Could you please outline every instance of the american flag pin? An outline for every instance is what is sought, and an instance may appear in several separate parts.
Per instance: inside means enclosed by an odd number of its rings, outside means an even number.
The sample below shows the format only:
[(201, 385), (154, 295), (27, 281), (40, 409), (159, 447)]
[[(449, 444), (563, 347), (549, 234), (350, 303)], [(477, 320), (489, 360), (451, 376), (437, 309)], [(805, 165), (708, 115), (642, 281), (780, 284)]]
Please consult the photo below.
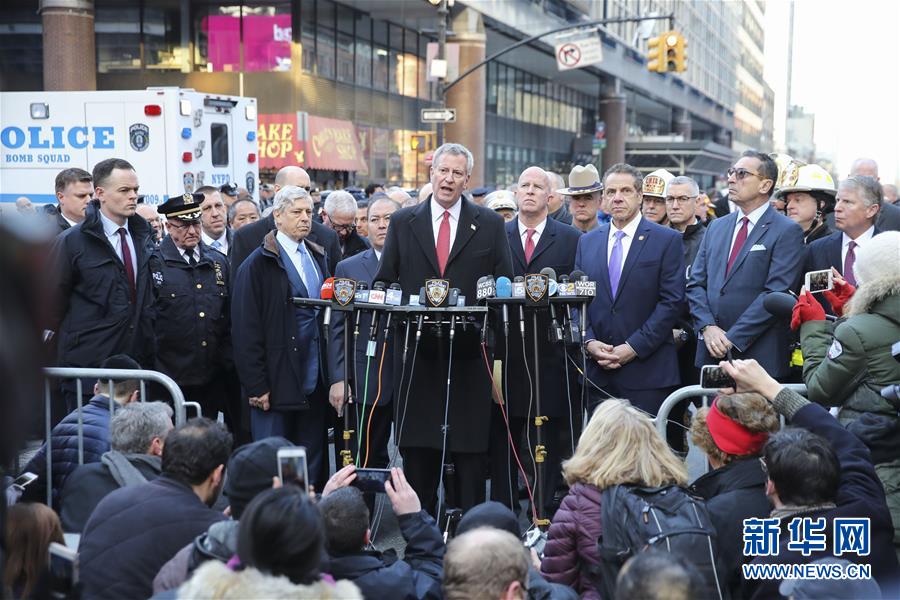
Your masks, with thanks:
[(477, 229), (475, 225), (473, 224), (470, 225), (470, 226), (473, 231), (476, 231)]
[(642, 235), (638, 237), (638, 240), (641, 241), (644, 239), (644, 236)]

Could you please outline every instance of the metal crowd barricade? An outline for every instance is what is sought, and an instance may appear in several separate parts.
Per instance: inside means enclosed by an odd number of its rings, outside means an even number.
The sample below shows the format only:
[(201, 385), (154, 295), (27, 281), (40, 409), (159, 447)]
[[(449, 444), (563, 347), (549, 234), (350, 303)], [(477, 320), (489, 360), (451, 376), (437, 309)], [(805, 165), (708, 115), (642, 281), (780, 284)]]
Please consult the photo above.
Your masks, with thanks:
[[(719, 395), (718, 389), (703, 388), (698, 385), (692, 385), (678, 389), (668, 396), (662, 404), (654, 421), (657, 430), (664, 439), (666, 438), (666, 427), (669, 415), (673, 408), (685, 400), (696, 397), (703, 397), (703, 406), (707, 406), (707, 397)], [(783, 384), (783, 386), (803, 395), (807, 396), (807, 390), (805, 384)]]
[(82, 379), (102, 380), (109, 386), (107, 391), (110, 405), (110, 420), (114, 412), (115, 400), (114, 381), (140, 380), (140, 401), (146, 401), (146, 382), (150, 381), (162, 385), (171, 395), (176, 428), (187, 420), (186, 410), (188, 406), (195, 409), (198, 416), (202, 413), (199, 403), (185, 401), (183, 393), (175, 382), (168, 376), (160, 372), (149, 370), (52, 367), (48, 367), (44, 369), (45, 402), (45, 423), (46, 435), (45, 444), (47, 492), (47, 504), (52, 506), (52, 454), (51, 379), (74, 379), (76, 383), (78, 423), (78, 463), (82, 466), (84, 458), (83, 400)]

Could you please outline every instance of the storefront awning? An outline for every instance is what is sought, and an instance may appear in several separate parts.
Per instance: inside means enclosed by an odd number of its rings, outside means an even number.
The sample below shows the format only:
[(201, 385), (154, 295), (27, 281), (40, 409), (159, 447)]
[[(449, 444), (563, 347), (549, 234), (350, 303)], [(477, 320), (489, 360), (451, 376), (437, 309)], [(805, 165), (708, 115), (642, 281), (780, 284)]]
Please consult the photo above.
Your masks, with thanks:
[(669, 141), (637, 142), (626, 141), (625, 153), (627, 162), (642, 171), (648, 173), (658, 169), (666, 169), (676, 175), (694, 176), (698, 175), (721, 176), (731, 166), (735, 153), (729, 148), (711, 141), (698, 140), (685, 142)]
[(353, 123), (347, 121), (313, 116), (309, 115), (305, 117), (306, 127), (302, 126), (303, 117), (302, 112), (298, 120), (301, 124), (301, 137), (305, 128), (306, 156), (307, 167), (314, 169), (342, 171), (365, 171), (366, 167)]
[(301, 112), (282, 114), (259, 114), (257, 136), (260, 169), (279, 169), (285, 166), (294, 165), (310, 169), (368, 172), (354, 124), (348, 121), (314, 116)]

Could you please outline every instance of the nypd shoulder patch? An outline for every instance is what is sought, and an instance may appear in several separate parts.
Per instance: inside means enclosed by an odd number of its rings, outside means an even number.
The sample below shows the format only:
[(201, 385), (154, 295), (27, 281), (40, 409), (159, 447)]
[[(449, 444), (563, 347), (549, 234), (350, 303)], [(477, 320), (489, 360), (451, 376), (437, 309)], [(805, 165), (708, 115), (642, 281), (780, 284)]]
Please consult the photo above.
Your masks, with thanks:
[(829, 349), (827, 355), (828, 358), (834, 360), (842, 354), (843, 350), (841, 343), (835, 339)]

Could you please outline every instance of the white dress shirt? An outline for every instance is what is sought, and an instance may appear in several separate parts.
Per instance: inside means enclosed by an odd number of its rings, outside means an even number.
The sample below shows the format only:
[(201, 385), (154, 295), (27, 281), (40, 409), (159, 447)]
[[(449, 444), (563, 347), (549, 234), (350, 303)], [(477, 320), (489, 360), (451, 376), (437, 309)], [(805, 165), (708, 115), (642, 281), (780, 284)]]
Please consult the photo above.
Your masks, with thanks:
[(855, 239), (850, 238), (846, 233), (842, 233), (841, 265), (837, 268), (842, 271), (844, 263), (845, 263), (850, 241), (856, 242), (856, 246), (853, 252), (857, 253), (858, 249), (874, 236), (874, 225)]
[[(533, 228), (536, 232), (531, 236), (536, 249), (543, 231), (546, 225), (546, 219)], [(525, 250), (528, 237), (527, 232), (529, 228), (517, 219), (520, 238), (523, 248)]]
[(432, 198), (430, 201), (430, 206), (432, 218), (433, 233), (436, 247), (441, 223), (443, 219), (444, 211), (448, 210), (450, 214), (449, 222), (450, 230), (449, 248), (452, 249), (456, 236), (461, 210), (462, 198), (458, 199), (456, 203), (448, 209), (445, 209)]
[(124, 264), (124, 256), (122, 252), (121, 239), (118, 230), (123, 226), (126, 231), (126, 238), (132, 260), (132, 264), (136, 282), (137, 270), (137, 260), (134, 243), (129, 228), (127, 218), (124, 225), (119, 226), (107, 217), (100, 211), (101, 222), (103, 227), (104, 233), (117, 255)]
[(189, 255), (193, 255), (196, 262), (199, 262), (200, 259), (199, 246), (195, 246), (191, 251), (181, 248), (177, 248), (186, 262), (190, 263)]
[(373, 250), (375, 254), (378, 261), (380, 262), (382, 252), (378, 250), (373, 248)]
[[(309, 255), (309, 249), (302, 240), (299, 243), (293, 240), (285, 234), (280, 231), (276, 234), (276, 239), (298, 272), (311, 298), (318, 297), (318, 290), (312, 290), (307, 280), (301, 255), (298, 249), (299, 245), (303, 244)], [(315, 262), (310, 253), (311, 262), (312, 266), (321, 277)]]
[(748, 238), (756, 224), (769, 207), (769, 203), (766, 203), (755, 209), (750, 213), (746, 215), (741, 211), (737, 211), (737, 219), (733, 233), (728, 256), (730, 256), (737, 236), (742, 226), (742, 219), (744, 216), (748, 217), (748, 223), (747, 232)]
[[(622, 250), (622, 266), (624, 266), (630, 247), (635, 235), (637, 228), (642, 217), (639, 210), (632, 219), (625, 227), (621, 229), (625, 234), (622, 238), (621, 242)], [(608, 262), (616, 240), (615, 236), (615, 232), (620, 230), (610, 220), (610, 229), (608, 238), (607, 257)]]
[(60, 208), (60, 216), (68, 223), (70, 227), (75, 227), (78, 223), (72, 220), (65, 216), (65, 215)]
[[(201, 229), (201, 238), (204, 243), (208, 246), (212, 247), (222, 253), (226, 255), (228, 254), (227, 229), (226, 229), (221, 236), (217, 239), (212, 238), (203, 231)], [(220, 247), (216, 248), (212, 244), (216, 241), (220, 242)]]

